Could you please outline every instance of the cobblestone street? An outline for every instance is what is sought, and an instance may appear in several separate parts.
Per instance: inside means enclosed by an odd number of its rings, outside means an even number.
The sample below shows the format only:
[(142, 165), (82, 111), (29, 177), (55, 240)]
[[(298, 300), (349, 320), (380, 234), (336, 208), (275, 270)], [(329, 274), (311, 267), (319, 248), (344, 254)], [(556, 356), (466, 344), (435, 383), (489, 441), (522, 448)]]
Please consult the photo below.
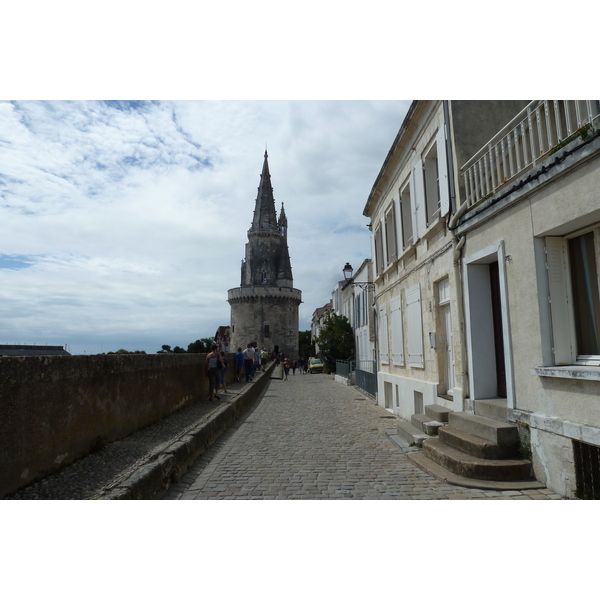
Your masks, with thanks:
[(169, 491), (164, 499), (521, 499), (561, 499), (560, 495), (545, 489), (517, 491), (496, 491), (472, 489), (444, 484), (413, 465), (402, 450), (388, 438), (385, 430), (395, 425), (399, 420), (354, 387), (347, 387), (334, 381), (327, 375), (290, 375), (288, 381), (273, 379), (256, 407), (225, 434)]

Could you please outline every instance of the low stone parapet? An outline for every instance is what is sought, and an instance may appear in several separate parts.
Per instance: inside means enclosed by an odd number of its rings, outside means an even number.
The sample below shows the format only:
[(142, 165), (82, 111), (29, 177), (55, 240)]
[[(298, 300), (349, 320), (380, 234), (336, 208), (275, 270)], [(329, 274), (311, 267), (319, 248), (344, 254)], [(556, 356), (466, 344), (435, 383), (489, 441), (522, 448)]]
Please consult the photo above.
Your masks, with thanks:
[[(0, 358), (0, 498), (86, 455), (105, 444), (125, 437), (169, 415), (193, 402), (208, 401), (208, 380), (204, 373), (205, 354), (137, 354), (117, 355), (14, 357)], [(230, 353), (226, 381), (230, 383), (235, 380), (234, 356)]]

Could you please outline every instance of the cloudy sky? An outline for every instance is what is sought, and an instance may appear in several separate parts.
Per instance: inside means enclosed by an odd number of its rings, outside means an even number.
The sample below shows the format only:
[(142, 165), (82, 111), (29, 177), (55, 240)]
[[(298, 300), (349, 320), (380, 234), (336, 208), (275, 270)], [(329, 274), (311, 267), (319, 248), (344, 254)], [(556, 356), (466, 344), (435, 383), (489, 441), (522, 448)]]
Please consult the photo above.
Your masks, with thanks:
[(267, 146), (277, 211), (284, 202), (289, 224), (288, 239), (295, 286), (304, 292), (300, 310), (300, 330), (309, 329), (312, 311), (326, 303), (346, 261), (357, 268), (370, 253), (368, 222), (362, 213), (368, 195), (411, 101), (7, 101), (0, 101), (0, 343), (68, 344), (72, 352), (78, 354), (124, 349), (155, 352), (164, 344), (184, 346), (199, 338), (212, 336), (218, 326), (230, 324), (227, 290), (240, 285), (240, 267), (256, 198), (264, 152)]

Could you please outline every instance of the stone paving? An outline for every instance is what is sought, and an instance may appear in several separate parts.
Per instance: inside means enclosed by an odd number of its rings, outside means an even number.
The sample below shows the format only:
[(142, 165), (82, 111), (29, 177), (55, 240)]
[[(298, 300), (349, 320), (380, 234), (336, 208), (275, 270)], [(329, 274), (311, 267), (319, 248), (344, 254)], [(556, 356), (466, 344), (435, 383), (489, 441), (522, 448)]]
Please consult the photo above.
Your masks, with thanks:
[(328, 375), (290, 375), (288, 381), (272, 380), (258, 404), (203, 455), (178, 483), (171, 487), (164, 499), (456, 499), (536, 500), (561, 499), (560, 495), (546, 489), (515, 491), (495, 491), (465, 488), (442, 483), (410, 463), (402, 449), (390, 440), (385, 432), (399, 420), (357, 389), (337, 383)]

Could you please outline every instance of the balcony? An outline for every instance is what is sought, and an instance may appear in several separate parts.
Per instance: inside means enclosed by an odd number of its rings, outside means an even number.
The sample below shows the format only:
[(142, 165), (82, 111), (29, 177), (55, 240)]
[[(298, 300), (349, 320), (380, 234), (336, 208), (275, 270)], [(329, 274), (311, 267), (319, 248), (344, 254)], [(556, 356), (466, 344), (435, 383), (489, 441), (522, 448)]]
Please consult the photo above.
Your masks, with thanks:
[(598, 101), (584, 100), (543, 101), (537, 100), (529, 104), (466, 163), (460, 169), (464, 181), (465, 197), (468, 209), (495, 194), (499, 188), (515, 180), (525, 172), (535, 167), (542, 159), (579, 136), (586, 137), (589, 130), (598, 128), (600, 113)]

